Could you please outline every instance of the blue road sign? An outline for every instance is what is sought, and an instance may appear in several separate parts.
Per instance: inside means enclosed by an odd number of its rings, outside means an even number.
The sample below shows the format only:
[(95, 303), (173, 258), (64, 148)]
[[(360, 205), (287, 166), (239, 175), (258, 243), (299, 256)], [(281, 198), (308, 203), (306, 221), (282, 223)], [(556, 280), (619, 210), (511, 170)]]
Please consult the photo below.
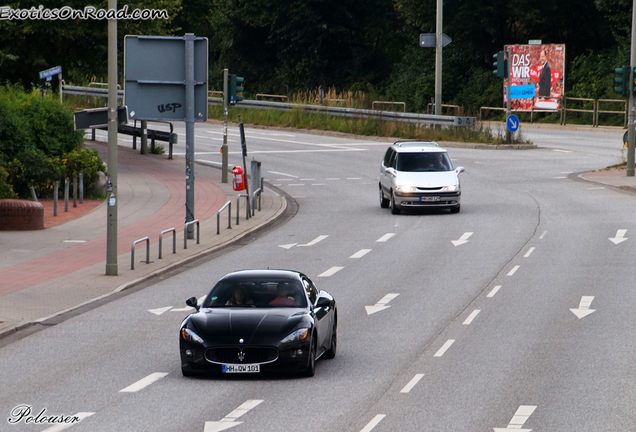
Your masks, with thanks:
[(54, 75), (57, 75), (62, 73), (62, 67), (60, 66), (56, 66), (56, 67), (43, 71), (39, 72), (39, 76), (41, 80), (47, 78), (50, 82), (50, 79), (48, 79)]
[(519, 127), (519, 121), (516, 115), (512, 114), (507, 118), (507, 122), (506, 122), (508, 130), (513, 133), (517, 131)]

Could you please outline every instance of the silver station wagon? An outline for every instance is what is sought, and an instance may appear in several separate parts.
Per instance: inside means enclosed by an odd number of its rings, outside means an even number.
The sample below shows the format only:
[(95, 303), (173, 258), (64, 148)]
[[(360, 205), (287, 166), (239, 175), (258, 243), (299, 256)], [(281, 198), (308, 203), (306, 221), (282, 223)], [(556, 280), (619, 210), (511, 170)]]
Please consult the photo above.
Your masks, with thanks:
[(465, 171), (464, 166), (455, 168), (446, 150), (433, 142), (425, 141), (398, 141), (388, 148), (382, 161), (379, 185), (379, 191), (380, 207), (385, 208), (391, 208), (393, 214), (399, 214), (402, 208), (413, 207), (445, 208), (450, 209), (451, 213), (458, 213), (460, 209), (460, 199), (461, 193), (458, 175)]

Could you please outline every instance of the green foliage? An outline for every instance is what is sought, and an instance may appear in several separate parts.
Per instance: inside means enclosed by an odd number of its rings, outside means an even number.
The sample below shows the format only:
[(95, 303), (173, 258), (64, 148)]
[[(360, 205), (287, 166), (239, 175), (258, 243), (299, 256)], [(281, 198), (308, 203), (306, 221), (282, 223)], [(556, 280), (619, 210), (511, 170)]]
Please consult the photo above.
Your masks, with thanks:
[(99, 154), (98, 150), (94, 150), (86, 148), (80, 148), (68, 153), (62, 160), (62, 177), (68, 177), (72, 179), (75, 174), (79, 174), (83, 170), (84, 186), (84, 190), (88, 191), (92, 191), (96, 181), (98, 180), (98, 171), (106, 172), (106, 168)]
[(13, 190), (12, 186), (7, 180), (9, 175), (8, 171), (4, 167), (0, 165), (0, 199), (12, 199), (17, 197)]

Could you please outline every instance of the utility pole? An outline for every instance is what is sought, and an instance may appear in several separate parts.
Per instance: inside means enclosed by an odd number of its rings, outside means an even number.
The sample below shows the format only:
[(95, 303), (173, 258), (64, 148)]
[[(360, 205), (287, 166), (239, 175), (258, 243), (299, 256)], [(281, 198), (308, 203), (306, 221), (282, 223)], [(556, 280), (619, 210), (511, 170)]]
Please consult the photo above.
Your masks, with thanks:
[(636, 78), (634, 75), (634, 68), (636, 65), (636, 0), (633, 0), (632, 17), (631, 47), (630, 64), (630, 75), (628, 111), (628, 142), (627, 163), (626, 176), (634, 176), (635, 171), (634, 167), (635, 155), (635, 124), (636, 116), (634, 104), (634, 79)]
[[(186, 222), (190, 222), (194, 220), (194, 201), (195, 195), (194, 190), (195, 184), (194, 161), (195, 157), (194, 150), (194, 134), (195, 112), (195, 70), (194, 49), (195, 35), (192, 33), (185, 33), (185, 106), (186, 146)], [(194, 239), (194, 225), (188, 225), (187, 239)]]
[(442, 27), (443, 9), (443, 0), (437, 0), (436, 25), (436, 44), (435, 67), (435, 115), (442, 115), (442, 47), (443, 43), (442, 39), (443, 25)]
[[(110, 19), (108, 22), (108, 159), (108, 188), (107, 223), (107, 248), (106, 275), (118, 275), (117, 254), (117, 232), (118, 228), (117, 199), (117, 177), (118, 169), (117, 165), (118, 153), (117, 143), (118, 123), (117, 107), (118, 103), (117, 96), (117, 85), (118, 81), (117, 66), (117, 19)], [(108, 0), (108, 8), (111, 10), (117, 10), (117, 0)]]
[(222, 183), (228, 183), (228, 167), (229, 159), (227, 142), (228, 128), (228, 91), (229, 93), (228, 84), (228, 69), (226, 68), (223, 72), (223, 95), (224, 129), (222, 151)]

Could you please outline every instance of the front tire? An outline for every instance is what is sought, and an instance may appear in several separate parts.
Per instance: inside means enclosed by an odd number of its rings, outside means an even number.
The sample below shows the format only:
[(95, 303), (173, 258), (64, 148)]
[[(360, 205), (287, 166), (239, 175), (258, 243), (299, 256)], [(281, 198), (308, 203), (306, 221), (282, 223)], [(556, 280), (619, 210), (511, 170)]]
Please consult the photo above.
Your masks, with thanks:
[(315, 375), (316, 353), (315, 341), (312, 341), (312, 343), (309, 355), (309, 363), (306, 370), (302, 372), (302, 375), (306, 377), (312, 377)]
[(382, 193), (382, 188), (380, 185), (379, 189), (379, 193), (380, 207), (384, 209), (389, 207), (390, 202), (389, 199), (385, 198), (383, 192)]
[(460, 211), (460, 204), (456, 204), (458, 205), (450, 209), (450, 212), (453, 213), (459, 213)]
[(395, 215), (396, 214), (400, 214), (401, 212), (401, 208), (395, 204), (395, 196), (393, 191), (391, 191), (391, 213)]

